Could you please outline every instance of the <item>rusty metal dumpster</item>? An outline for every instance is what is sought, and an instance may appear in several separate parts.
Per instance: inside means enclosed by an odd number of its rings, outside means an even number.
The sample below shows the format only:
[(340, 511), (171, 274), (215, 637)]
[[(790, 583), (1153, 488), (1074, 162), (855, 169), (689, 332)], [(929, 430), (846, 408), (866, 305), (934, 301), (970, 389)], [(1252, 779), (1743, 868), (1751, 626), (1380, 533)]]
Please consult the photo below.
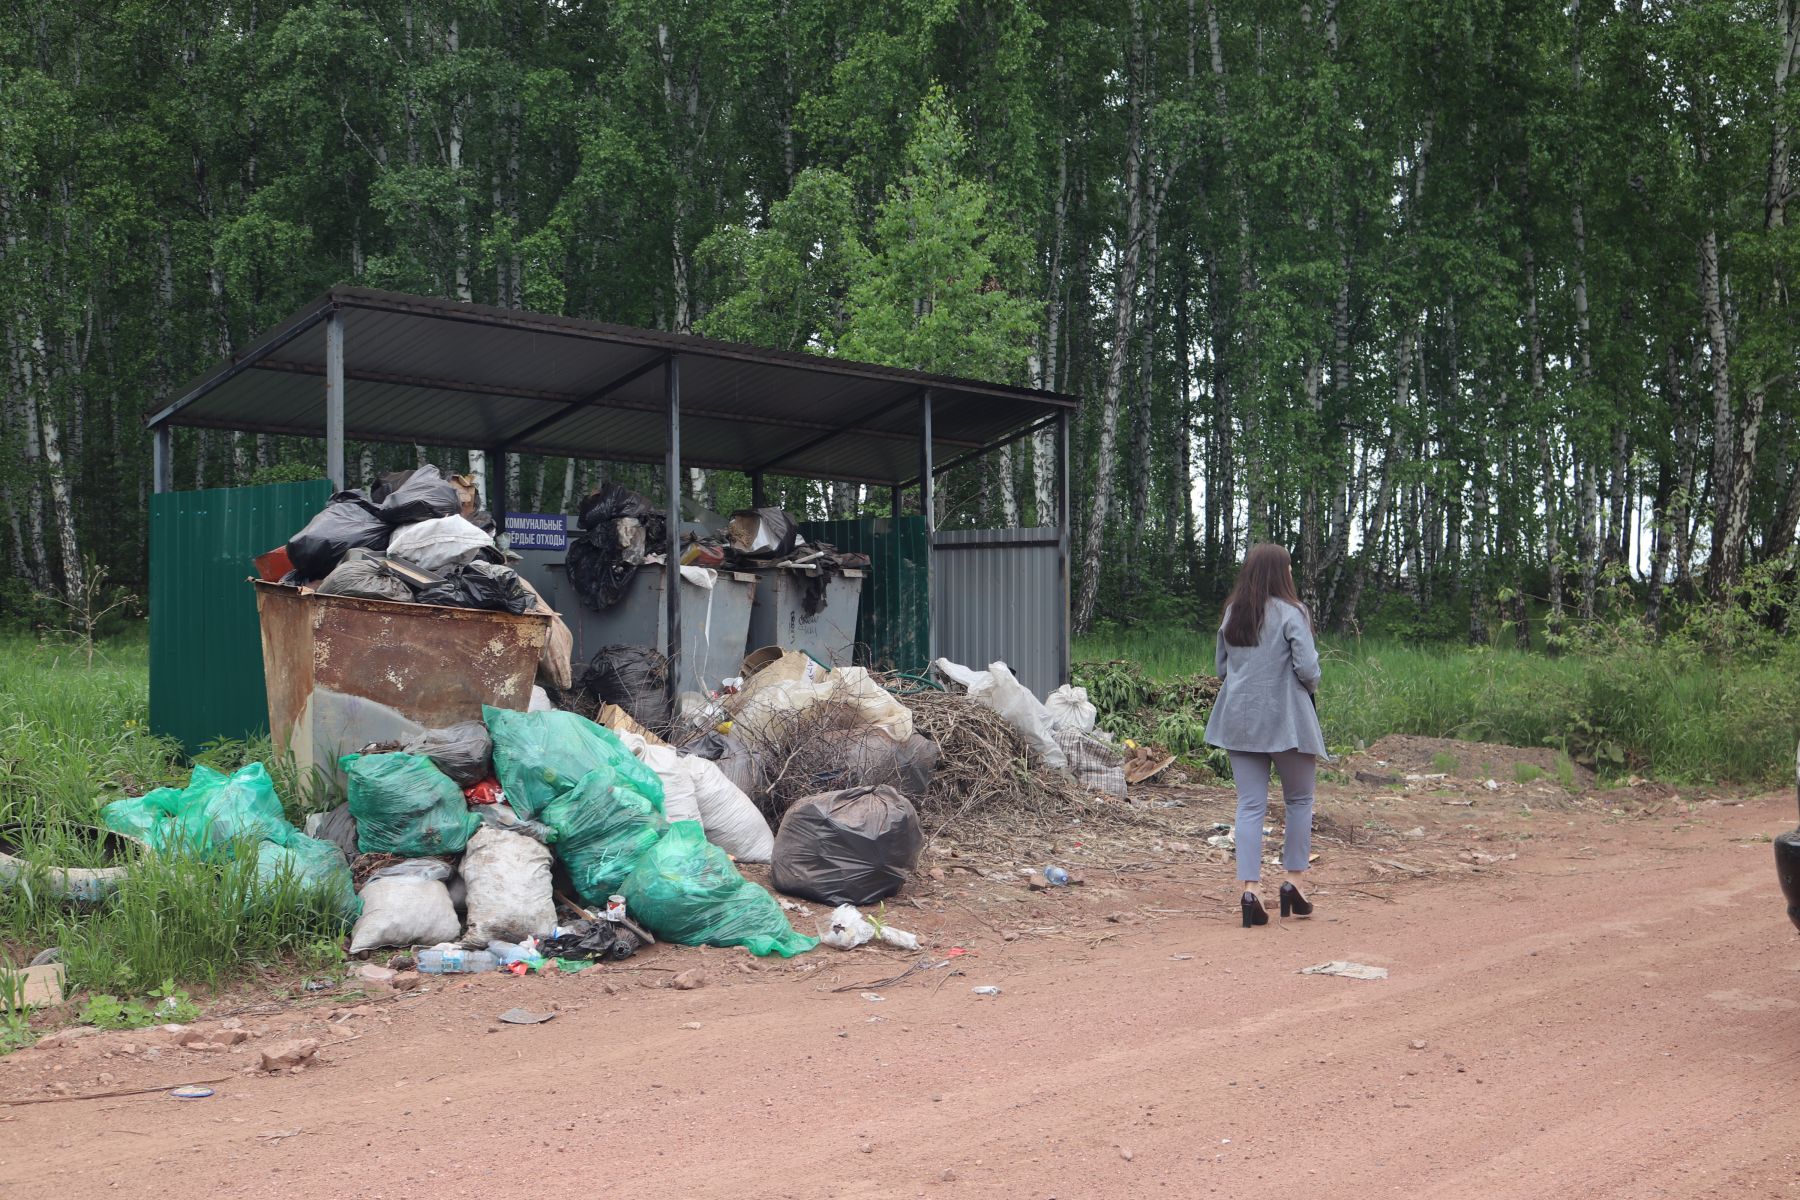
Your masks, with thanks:
[(480, 718), (483, 704), (522, 711), (528, 707), (540, 653), (549, 631), (550, 617), (323, 595), (286, 585), (255, 580), (271, 731), (278, 752), (291, 755), (308, 786), (339, 794), (345, 782), (337, 758), (369, 744), (404, 739), (425, 730)]
[[(758, 583), (748, 626), (747, 651), (771, 645), (801, 651), (832, 668), (855, 663), (857, 620), (865, 571), (854, 569), (826, 573), (814, 568), (777, 564), (758, 573)], [(814, 591), (814, 612), (807, 614), (807, 592)]]

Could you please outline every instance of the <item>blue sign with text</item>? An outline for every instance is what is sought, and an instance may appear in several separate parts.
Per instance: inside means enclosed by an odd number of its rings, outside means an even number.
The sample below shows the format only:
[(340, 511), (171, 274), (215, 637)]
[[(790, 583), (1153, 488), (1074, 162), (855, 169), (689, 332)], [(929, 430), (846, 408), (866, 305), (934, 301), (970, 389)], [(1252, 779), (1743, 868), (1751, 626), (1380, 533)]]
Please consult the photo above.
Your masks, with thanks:
[(521, 513), (507, 515), (506, 522), (509, 548), (515, 551), (532, 550), (563, 552), (567, 547), (567, 518), (561, 514), (542, 514)]

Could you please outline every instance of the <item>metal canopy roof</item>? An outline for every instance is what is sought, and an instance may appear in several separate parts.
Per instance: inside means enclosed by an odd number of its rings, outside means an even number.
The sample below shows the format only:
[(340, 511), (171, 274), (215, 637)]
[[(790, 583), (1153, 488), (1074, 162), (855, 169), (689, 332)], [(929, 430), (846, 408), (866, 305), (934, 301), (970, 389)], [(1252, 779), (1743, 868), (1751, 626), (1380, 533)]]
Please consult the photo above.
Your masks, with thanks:
[(326, 436), (326, 317), (335, 314), (344, 329), (344, 433), (348, 439), (642, 462), (664, 461), (668, 446), (668, 412), (663, 367), (671, 355), (679, 358), (682, 465), (892, 485), (914, 482), (921, 471), (921, 397), (930, 391), (933, 462), (941, 465), (1007, 441), (1039, 421), (1078, 406), (1066, 395), (584, 320), (350, 287), (331, 289), (248, 348), (149, 410), (146, 424)]

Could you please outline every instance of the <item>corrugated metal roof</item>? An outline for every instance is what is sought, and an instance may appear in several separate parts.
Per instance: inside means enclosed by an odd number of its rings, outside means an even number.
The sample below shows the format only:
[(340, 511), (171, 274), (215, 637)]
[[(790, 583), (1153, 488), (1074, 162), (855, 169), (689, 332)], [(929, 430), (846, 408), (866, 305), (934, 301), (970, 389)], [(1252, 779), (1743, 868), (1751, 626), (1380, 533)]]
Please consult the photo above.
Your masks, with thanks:
[(919, 471), (918, 400), (928, 388), (933, 398), (934, 458), (938, 463), (993, 444), (1078, 401), (1060, 394), (544, 314), (356, 288), (333, 288), (250, 347), (150, 409), (146, 423), (324, 436), (324, 319), (335, 310), (344, 322), (346, 438), (628, 461), (662, 461), (666, 448), (664, 362), (679, 355), (684, 465), (887, 484), (912, 481)]

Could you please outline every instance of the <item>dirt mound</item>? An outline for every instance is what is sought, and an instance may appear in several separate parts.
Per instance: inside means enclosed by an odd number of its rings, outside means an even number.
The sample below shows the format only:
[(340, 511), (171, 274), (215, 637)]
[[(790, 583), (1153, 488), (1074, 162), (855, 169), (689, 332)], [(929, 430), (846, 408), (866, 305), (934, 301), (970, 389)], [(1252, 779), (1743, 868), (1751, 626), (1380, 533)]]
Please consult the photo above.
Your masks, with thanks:
[(1556, 783), (1577, 794), (1593, 787), (1597, 778), (1592, 771), (1569, 760), (1563, 752), (1546, 747), (1525, 747), (1408, 735), (1391, 735), (1380, 739), (1367, 750), (1345, 760), (1351, 769), (1405, 775), (1443, 775), (1451, 778), (1481, 782), (1491, 778), (1501, 783), (1528, 783), (1540, 779)]

